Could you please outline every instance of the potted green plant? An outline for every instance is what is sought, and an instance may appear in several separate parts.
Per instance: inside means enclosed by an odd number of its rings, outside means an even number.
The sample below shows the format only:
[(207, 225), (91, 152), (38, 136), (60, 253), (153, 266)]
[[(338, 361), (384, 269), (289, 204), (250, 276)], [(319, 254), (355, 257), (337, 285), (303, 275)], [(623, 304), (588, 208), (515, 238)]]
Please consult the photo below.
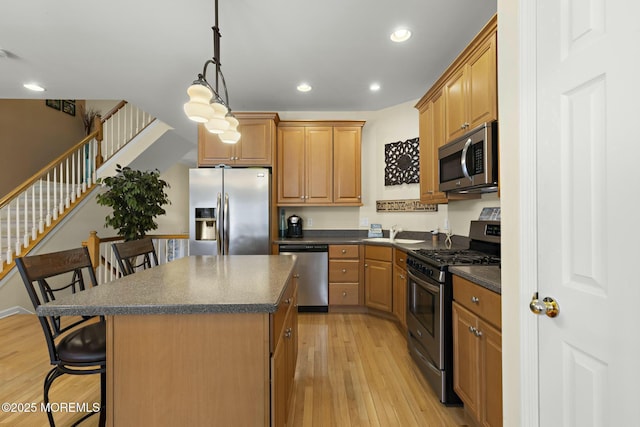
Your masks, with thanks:
[(159, 170), (147, 171), (140, 171), (118, 165), (116, 169), (117, 175), (100, 179), (98, 182), (106, 186), (107, 190), (97, 195), (96, 199), (98, 204), (111, 207), (114, 211), (105, 217), (105, 226), (110, 226), (117, 230), (118, 234), (126, 241), (139, 239), (144, 237), (147, 231), (157, 229), (158, 225), (153, 218), (166, 213), (162, 205), (171, 204), (164, 189), (170, 187), (168, 183), (160, 178)]

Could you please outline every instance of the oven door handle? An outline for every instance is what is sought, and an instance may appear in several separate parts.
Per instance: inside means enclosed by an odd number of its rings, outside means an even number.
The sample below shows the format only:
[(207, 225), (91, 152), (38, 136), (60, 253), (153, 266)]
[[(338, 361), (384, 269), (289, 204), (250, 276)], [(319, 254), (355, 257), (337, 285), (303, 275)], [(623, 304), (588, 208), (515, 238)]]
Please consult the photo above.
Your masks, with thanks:
[(414, 275), (411, 271), (406, 272), (410, 278), (414, 280), (418, 285), (433, 293), (437, 293), (441, 291), (440, 290), (439, 286), (434, 285), (423, 280)]

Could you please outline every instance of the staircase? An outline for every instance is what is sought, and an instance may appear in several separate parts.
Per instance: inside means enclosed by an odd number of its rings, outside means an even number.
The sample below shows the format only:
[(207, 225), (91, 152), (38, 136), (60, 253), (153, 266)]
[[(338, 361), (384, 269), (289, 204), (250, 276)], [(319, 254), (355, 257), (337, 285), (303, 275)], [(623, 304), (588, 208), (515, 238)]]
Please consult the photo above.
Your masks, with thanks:
[(120, 150), (132, 141), (153, 123), (156, 119), (132, 105), (123, 101), (103, 118), (97, 117), (94, 123), (94, 131), (73, 147), (54, 160), (9, 194), (0, 200), (0, 281), (13, 267), (15, 257), (26, 255), (82, 200), (94, 189), (103, 164), (118, 154)]

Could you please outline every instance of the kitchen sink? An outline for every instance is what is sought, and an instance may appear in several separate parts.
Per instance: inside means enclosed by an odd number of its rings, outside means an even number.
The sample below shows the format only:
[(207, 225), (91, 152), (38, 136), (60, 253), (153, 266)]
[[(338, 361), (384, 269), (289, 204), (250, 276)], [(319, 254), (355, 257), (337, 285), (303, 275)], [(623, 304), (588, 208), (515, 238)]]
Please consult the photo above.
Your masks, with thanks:
[(390, 238), (377, 237), (379, 238), (368, 238), (364, 239), (365, 241), (381, 243), (388, 243), (409, 244), (413, 244), (425, 242), (422, 240), (405, 239), (397, 238), (392, 241)]

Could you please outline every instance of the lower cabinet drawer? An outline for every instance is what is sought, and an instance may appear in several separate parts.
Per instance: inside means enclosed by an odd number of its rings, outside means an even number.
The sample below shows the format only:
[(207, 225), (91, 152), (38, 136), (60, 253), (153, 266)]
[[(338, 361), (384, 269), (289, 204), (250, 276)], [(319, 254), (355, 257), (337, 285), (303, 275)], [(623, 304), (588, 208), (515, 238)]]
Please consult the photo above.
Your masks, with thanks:
[(360, 265), (358, 260), (329, 260), (329, 282), (353, 283), (359, 281), (359, 267)]
[(329, 305), (358, 305), (358, 283), (329, 283)]

